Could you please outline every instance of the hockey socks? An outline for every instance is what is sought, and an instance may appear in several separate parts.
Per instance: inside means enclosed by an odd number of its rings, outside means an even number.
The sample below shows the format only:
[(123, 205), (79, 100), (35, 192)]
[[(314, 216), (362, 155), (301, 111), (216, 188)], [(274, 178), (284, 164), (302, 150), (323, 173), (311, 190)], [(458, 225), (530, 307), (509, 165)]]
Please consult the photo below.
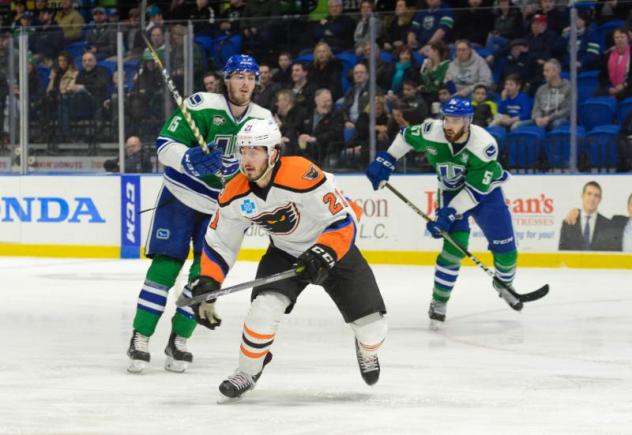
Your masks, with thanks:
[(517, 253), (516, 249), (511, 251), (502, 253), (494, 252), (493, 254), (494, 260), (495, 274), (498, 279), (508, 284), (512, 283), (515, 276), (516, 271), (517, 257)]
[[(433, 300), (440, 302), (445, 303), (449, 300), (452, 290), (457, 280), (462, 259), (464, 258), (464, 255), (446, 240), (443, 244), (443, 248), (436, 260), (433, 291)], [(463, 246), (467, 248), (469, 233), (460, 231), (450, 234), (453, 239)]]

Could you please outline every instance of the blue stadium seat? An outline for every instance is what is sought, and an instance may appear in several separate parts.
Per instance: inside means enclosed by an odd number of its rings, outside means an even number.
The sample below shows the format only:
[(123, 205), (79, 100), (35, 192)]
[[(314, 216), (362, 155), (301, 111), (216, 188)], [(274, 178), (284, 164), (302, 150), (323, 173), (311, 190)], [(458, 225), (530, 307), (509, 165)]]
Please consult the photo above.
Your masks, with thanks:
[(341, 73), (341, 78), (340, 76), (342, 92), (345, 93), (350, 86), (348, 78), (348, 74), (351, 69), (358, 63), (358, 57), (352, 52), (341, 52), (337, 54), (336, 53), (335, 58), (341, 61), (343, 67)]
[(81, 57), (81, 56), (84, 52), (86, 44), (86, 42), (84, 41), (80, 41), (78, 42), (74, 42), (65, 46), (64, 50), (68, 52), (73, 59), (74, 60)]
[[(554, 169), (564, 169), (569, 167), (570, 153), (570, 146), (571, 130), (570, 125), (563, 125), (551, 131), (547, 134), (543, 144), (545, 153), (547, 166)], [(585, 135), (585, 130), (581, 127), (577, 127), (577, 143), (579, 144), (583, 143)]]
[(380, 54), (380, 59), (384, 62), (391, 63), (395, 63), (395, 60), (392, 53), (385, 51), (381, 51)]
[(617, 112), (617, 119), (619, 124), (622, 124), (626, 119), (632, 112), (632, 97), (630, 97), (625, 99), (618, 103)]
[(509, 132), (504, 140), (504, 144), (508, 151), (508, 165), (510, 168), (530, 170), (534, 170), (538, 164), (541, 154), (541, 143), (545, 137), (545, 132), (542, 128), (535, 127), (524, 127), (518, 128)]
[(212, 55), (213, 40), (214, 39), (209, 36), (195, 36), (194, 38), (194, 42), (202, 47), (208, 55)]
[(233, 35), (220, 37), (213, 40), (212, 50), (211, 54), (215, 65), (221, 68), (225, 65), (226, 61), (233, 55), (241, 53), (242, 43), (243, 41), (241, 35)]
[(613, 169), (617, 167), (618, 160), (617, 149), (617, 140), (619, 132), (619, 125), (602, 125), (591, 130), (586, 136), (584, 150), (587, 155), (589, 167), (592, 169)]
[(111, 77), (117, 69), (117, 64), (115, 61), (103, 60), (97, 62), (97, 66), (99, 66), (107, 70), (110, 76)]
[(37, 67), (37, 71), (42, 85), (42, 89), (46, 90), (49, 82), (50, 74), (51, 69), (50, 68), (43, 65), (38, 65)]
[(587, 99), (594, 96), (599, 88), (599, 70), (591, 70), (579, 73), (577, 77), (578, 97), (578, 103), (582, 103)]
[(616, 110), (616, 99), (613, 97), (593, 97), (588, 99), (579, 105), (579, 124), (589, 130), (600, 125), (607, 125), (612, 123)]
[(125, 75), (124, 88), (125, 92), (129, 92), (133, 89), (134, 83), (134, 78), (138, 70), (140, 65), (140, 61), (135, 59), (131, 59), (124, 62), (124, 69)]
[(507, 132), (505, 128), (500, 126), (492, 126), (486, 128), (487, 132), (488, 132), (495, 138), (499, 145), (505, 138), (507, 134)]
[(627, 23), (623, 20), (618, 19), (614, 19), (606, 22), (600, 25), (598, 29), (597, 36), (602, 49), (604, 51), (609, 48), (607, 45), (613, 41), (608, 41), (609, 37), (615, 29), (620, 27), (625, 28)]
[(352, 126), (351, 128), (345, 128), (343, 133), (344, 137), (344, 141), (345, 143), (349, 143), (352, 139), (355, 132), (355, 130)]
[(314, 59), (313, 53), (310, 52), (306, 53), (300, 54), (293, 59), (293, 62), (310, 63), (312, 63)]

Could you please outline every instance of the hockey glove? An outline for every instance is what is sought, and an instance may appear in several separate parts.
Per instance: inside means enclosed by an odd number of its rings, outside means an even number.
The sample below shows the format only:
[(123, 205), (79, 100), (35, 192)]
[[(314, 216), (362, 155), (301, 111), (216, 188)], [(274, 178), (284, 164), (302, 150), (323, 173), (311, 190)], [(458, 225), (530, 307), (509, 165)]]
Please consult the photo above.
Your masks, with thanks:
[(298, 267), (303, 267), (304, 271), (299, 275), (299, 279), (306, 282), (321, 285), (325, 282), (328, 277), (331, 270), (335, 265), (336, 261), (335, 256), (331, 249), (323, 245), (315, 244), (299, 256), (296, 265)]
[(387, 152), (383, 151), (378, 153), (375, 160), (369, 164), (366, 173), (367, 176), (371, 182), (374, 189), (375, 190), (382, 188), (384, 183), (388, 180), (391, 174), (395, 169), (396, 159)]
[(211, 175), (216, 175), (222, 170), (222, 160), (224, 153), (223, 149), (220, 146), (215, 148), (207, 154), (199, 147), (188, 148), (183, 157), (181, 163), (185, 173), (195, 177), (201, 177)]
[[(212, 300), (192, 305), (191, 307), (194, 313), (195, 317), (197, 323), (207, 328), (212, 330), (221, 325), (221, 319), (216, 312), (214, 303), (217, 300), (213, 299)], [(189, 285), (192, 295), (195, 296), (220, 289), (221, 285), (215, 279), (205, 276), (200, 276), (191, 282)]]
[(428, 222), (426, 226), (427, 229), (431, 234), (433, 238), (441, 238), (441, 232), (449, 232), (451, 228), (457, 217), (455, 209), (450, 207), (442, 207), (437, 212), (435, 221)]
[(222, 156), (222, 161), (221, 174), (225, 177), (231, 177), (237, 173), (239, 170), (240, 161), (232, 154), (230, 155), (226, 155)]

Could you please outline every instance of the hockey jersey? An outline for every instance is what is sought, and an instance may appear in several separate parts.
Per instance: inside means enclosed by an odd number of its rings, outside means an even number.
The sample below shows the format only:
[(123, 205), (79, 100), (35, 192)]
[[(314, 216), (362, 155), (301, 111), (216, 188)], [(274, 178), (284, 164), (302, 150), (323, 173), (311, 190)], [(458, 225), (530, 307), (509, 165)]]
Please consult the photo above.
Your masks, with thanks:
[[(223, 186), (222, 180), (218, 177), (213, 175), (199, 178), (191, 176), (185, 173), (181, 165), (182, 157), (188, 148), (199, 146), (193, 134), (180, 109), (177, 109), (164, 125), (156, 142), (158, 158), (165, 167), (163, 178), (164, 185), (176, 198), (189, 207), (201, 212), (209, 214), (213, 213), (217, 207), (217, 199)], [(226, 155), (234, 153), (235, 137), (244, 123), (253, 118), (265, 119), (272, 118), (271, 112), (255, 104), (251, 103), (242, 117), (238, 121), (233, 117), (225, 96), (218, 94), (201, 92), (191, 95), (185, 102), (186, 109), (190, 114), (204, 139), (208, 143), (213, 142), (224, 149)]]
[(474, 125), (470, 125), (470, 134), (465, 146), (456, 152), (453, 146), (445, 137), (442, 120), (427, 120), (421, 124), (408, 127), (402, 130), (387, 151), (397, 159), (401, 158), (409, 151), (414, 150), (420, 152), (424, 152), (427, 160), (432, 165), (437, 175), (441, 190), (462, 191), (451, 201), (450, 206), (454, 208), (461, 214), (473, 207), (486, 195), (506, 181), (509, 175), (497, 161), (498, 149), (496, 141), (484, 128)]
[(295, 157), (281, 157), (274, 170), (270, 184), (264, 190), (251, 182), (241, 173), (228, 182), (219, 198), (219, 208), (207, 230), (201, 264), (201, 274), (213, 278), (221, 283), (234, 263), (246, 230), (252, 225), (257, 225), (268, 234), (272, 245), (293, 256), (297, 257), (316, 243), (328, 246), (339, 261), (348, 252), (355, 240), (357, 212), (336, 188), (330, 176), (305, 158)]

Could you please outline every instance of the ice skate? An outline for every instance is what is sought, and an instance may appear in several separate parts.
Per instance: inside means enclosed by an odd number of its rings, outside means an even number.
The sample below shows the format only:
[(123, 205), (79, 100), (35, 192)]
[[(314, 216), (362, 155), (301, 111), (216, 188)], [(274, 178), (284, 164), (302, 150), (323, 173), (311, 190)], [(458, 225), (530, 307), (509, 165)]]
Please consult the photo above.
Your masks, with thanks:
[(438, 330), (445, 321), (447, 305), (446, 303), (432, 300), (430, 304), (428, 313), (430, 320), (429, 326), (431, 330)]
[(356, 338), (355, 343), (356, 354), (361, 375), (364, 381), (369, 385), (374, 385), (379, 379), (380, 371), (380, 367), (377, 353), (373, 353), (363, 352), (361, 349), (357, 339)]
[(145, 336), (134, 330), (130, 341), (130, 345), (128, 349), (127, 354), (130, 359), (130, 364), (127, 369), (128, 372), (136, 374), (140, 374), (150, 361), (150, 355), (148, 351), (149, 337)]
[(179, 373), (183, 373), (188, 368), (188, 364), (193, 361), (193, 355), (187, 351), (186, 342), (186, 338), (179, 336), (172, 332), (165, 350), (165, 354), (168, 356), (165, 362), (165, 370)]
[(218, 401), (221, 404), (236, 401), (242, 398), (243, 394), (255, 388), (257, 382), (261, 376), (264, 368), (272, 359), (272, 353), (268, 352), (264, 358), (263, 367), (260, 372), (253, 376), (238, 370), (234, 374), (230, 376), (220, 384), (219, 389), (222, 395)]
[(501, 298), (512, 308), (517, 311), (521, 311), (523, 304), (515, 295), (511, 294), (508, 290), (503, 287), (497, 282), (497, 277), (493, 281), (493, 285), (494, 289), (498, 292), (500, 298)]

